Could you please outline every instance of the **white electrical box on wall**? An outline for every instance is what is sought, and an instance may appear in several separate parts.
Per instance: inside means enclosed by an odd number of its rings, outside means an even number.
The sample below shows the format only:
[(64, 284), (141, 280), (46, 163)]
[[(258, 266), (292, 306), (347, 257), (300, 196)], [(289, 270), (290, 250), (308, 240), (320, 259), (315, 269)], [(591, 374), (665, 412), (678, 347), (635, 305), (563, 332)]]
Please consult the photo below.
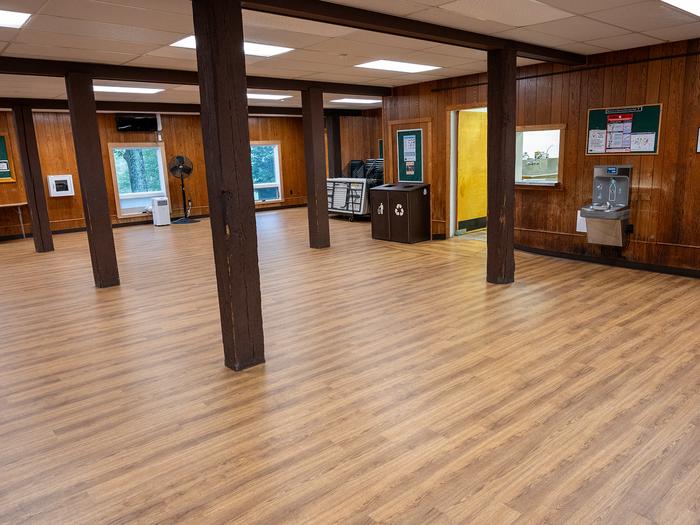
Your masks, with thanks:
[(72, 176), (71, 174), (67, 174), (63, 175), (49, 175), (48, 177), (49, 193), (50, 197), (55, 197), (74, 196), (75, 194)]

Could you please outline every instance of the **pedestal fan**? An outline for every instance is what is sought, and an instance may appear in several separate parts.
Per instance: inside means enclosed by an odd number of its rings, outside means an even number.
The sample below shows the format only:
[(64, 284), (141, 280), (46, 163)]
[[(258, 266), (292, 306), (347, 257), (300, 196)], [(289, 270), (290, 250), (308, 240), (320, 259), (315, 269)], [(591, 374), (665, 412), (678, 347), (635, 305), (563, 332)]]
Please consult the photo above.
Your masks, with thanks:
[(184, 180), (192, 174), (193, 169), (193, 165), (191, 160), (185, 156), (178, 155), (171, 158), (168, 163), (168, 170), (170, 175), (180, 179), (181, 187), (182, 201), (184, 216), (172, 222), (175, 224), (185, 224), (198, 222), (198, 220), (190, 218), (191, 204), (186, 198), (185, 185)]

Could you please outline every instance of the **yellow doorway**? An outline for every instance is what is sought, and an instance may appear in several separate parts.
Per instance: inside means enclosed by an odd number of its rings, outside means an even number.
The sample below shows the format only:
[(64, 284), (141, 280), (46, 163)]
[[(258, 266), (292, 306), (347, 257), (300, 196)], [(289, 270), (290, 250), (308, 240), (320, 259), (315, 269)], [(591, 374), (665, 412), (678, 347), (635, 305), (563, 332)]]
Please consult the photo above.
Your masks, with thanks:
[(457, 151), (457, 235), (486, 228), (487, 196), (487, 117), (486, 108), (478, 108), (458, 111)]

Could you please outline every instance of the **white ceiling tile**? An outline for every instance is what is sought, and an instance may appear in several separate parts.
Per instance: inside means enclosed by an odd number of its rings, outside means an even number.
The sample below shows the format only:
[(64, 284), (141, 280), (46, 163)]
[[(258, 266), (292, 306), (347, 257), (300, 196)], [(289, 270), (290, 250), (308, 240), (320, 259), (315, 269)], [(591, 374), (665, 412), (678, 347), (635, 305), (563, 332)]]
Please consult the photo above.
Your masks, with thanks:
[(263, 27), (327, 37), (338, 37), (355, 31), (355, 29), (351, 28), (287, 17), (259, 12), (244, 10), (243, 15), (244, 26), (250, 26)]
[(363, 57), (358, 55), (340, 54), (308, 49), (297, 50), (284, 54), (283, 58), (314, 63), (319, 65), (319, 70), (323, 69), (322, 65), (328, 65), (342, 67), (351, 67), (361, 63), (370, 61), (371, 57)]
[(576, 16), (529, 26), (528, 29), (556, 36), (569, 41), (584, 41), (601, 38), (617, 36), (630, 32), (619, 27), (581, 16)]
[(700, 22), (694, 22), (694, 23), (675, 26), (668, 28), (656, 29), (645, 31), (647, 35), (664, 40), (673, 41), (700, 38)]
[(634, 31), (640, 32), (696, 22), (698, 18), (662, 3), (658, 0), (650, 0), (627, 6), (620, 7), (589, 13), (589, 17)]
[(43, 46), (20, 43), (12, 43), (1, 53), (6, 56), (55, 59), (60, 60), (94, 62), (112, 64), (122, 64), (134, 59), (138, 55), (123, 53), (116, 53), (104, 51), (72, 48), (67, 48), (52, 46)]
[(657, 44), (661, 43), (661, 40), (645, 35), (638, 33), (632, 33), (630, 34), (620, 36), (594, 40), (587, 42), (588, 44), (614, 50), (632, 49), (633, 48)]
[(252, 26), (244, 26), (244, 36), (247, 41), (276, 45), (298, 49), (322, 42), (330, 37), (316, 35), (312, 35), (296, 32), (264, 27)]
[(195, 71), (197, 67), (196, 61), (189, 61), (178, 59), (149, 55), (143, 55), (128, 62), (127, 65), (133, 66), (154, 67), (158, 68), (175, 69)]
[(606, 9), (632, 4), (640, 0), (554, 0), (540, 0), (541, 2), (568, 12), (579, 14), (584, 14)]
[(517, 28), (499, 33), (496, 36), (503, 38), (539, 45), (553, 47), (572, 42), (572, 40), (563, 38), (556, 36), (539, 32), (524, 27), (522, 28)]
[(13, 40), (19, 35), (20, 31), (19, 29), (4, 28), (0, 28), (0, 41), (8, 42)]
[[(114, 5), (146, 8), (154, 10), (167, 11), (192, 16), (192, 7), (191, 0), (99, 0), (100, 2)], [(45, 2), (47, 0), (40, 0), (41, 2)]]
[(360, 30), (356, 31), (342, 37), (348, 40), (384, 46), (389, 46), (414, 50), (424, 50), (435, 45), (434, 43), (423, 40), (419, 40), (370, 31)]
[(511, 0), (457, 0), (440, 6), (441, 9), (463, 15), (467, 15), (475, 18), (497, 22), (516, 27), (525, 26), (568, 17), (571, 13), (552, 7), (535, 0), (519, 0), (515, 3)]
[(340, 54), (345, 54), (363, 56), (377, 59), (381, 58), (395, 60), (400, 60), (413, 51), (395, 47), (383, 46), (379, 46), (369, 43), (357, 42), (341, 38), (334, 38), (309, 47), (306, 49), (322, 51)]
[(438, 8), (432, 8), (409, 15), (409, 18), (439, 25), (485, 34), (491, 34), (512, 28), (513, 26), (489, 20), (482, 20), (462, 14), (457, 13)]
[(332, 0), (332, 3), (340, 4), (357, 8), (390, 14), (400, 16), (405, 16), (425, 8), (425, 3), (420, 3), (416, 1), (406, 0), (382, 0), (379, 2), (376, 0)]
[(602, 53), (610, 50), (604, 47), (596, 46), (592, 45), (581, 42), (574, 42), (574, 43), (558, 46), (558, 49), (562, 49), (562, 50), (585, 55), (589, 55)]
[(543, 63), (542, 61), (527, 58), (519, 57), (518, 57), (516, 62), (518, 67)]
[(45, 32), (28, 29), (22, 31), (13, 41), (28, 44), (74, 48), (123, 53), (136, 54), (140, 55), (157, 49), (158, 44), (148, 43), (139, 43), (108, 40), (84, 36)]
[(418, 51), (420, 52), (414, 52), (404, 57), (404, 60), (408, 62), (421, 64), (441, 67), (444, 68), (454, 66), (463, 65), (470, 62), (474, 62), (473, 58), (463, 57), (458, 57), (428, 53)]
[(170, 58), (185, 61), (196, 61), (196, 50), (192, 49), (169, 46), (158, 47), (146, 54), (153, 56)]
[(180, 33), (162, 31), (121, 25), (42, 15), (34, 15), (30, 19), (25, 28), (33, 30), (83, 36), (136, 43), (154, 43), (164, 45), (170, 44), (187, 35)]
[(472, 60), (486, 60), (487, 53), (484, 51), (462, 47), (443, 44), (439, 44), (424, 51), (427, 53), (431, 53), (450, 56)]
[(112, 4), (94, 0), (48, 0), (41, 10), (42, 14), (85, 20), (146, 28), (167, 31), (189, 33), (193, 32), (192, 16), (175, 12), (144, 8), (149, 3), (146, 2), (137, 7), (122, 5)]

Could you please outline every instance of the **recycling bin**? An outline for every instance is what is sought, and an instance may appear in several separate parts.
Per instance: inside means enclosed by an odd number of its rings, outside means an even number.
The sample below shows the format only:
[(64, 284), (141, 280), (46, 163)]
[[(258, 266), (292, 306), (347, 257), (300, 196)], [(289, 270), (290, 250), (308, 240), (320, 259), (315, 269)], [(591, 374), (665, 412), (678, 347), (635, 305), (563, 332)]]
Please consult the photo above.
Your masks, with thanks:
[(431, 239), (430, 198), (430, 185), (421, 183), (392, 183), (372, 188), (370, 194), (372, 229), (373, 239), (387, 240), (405, 243), (415, 243)]

